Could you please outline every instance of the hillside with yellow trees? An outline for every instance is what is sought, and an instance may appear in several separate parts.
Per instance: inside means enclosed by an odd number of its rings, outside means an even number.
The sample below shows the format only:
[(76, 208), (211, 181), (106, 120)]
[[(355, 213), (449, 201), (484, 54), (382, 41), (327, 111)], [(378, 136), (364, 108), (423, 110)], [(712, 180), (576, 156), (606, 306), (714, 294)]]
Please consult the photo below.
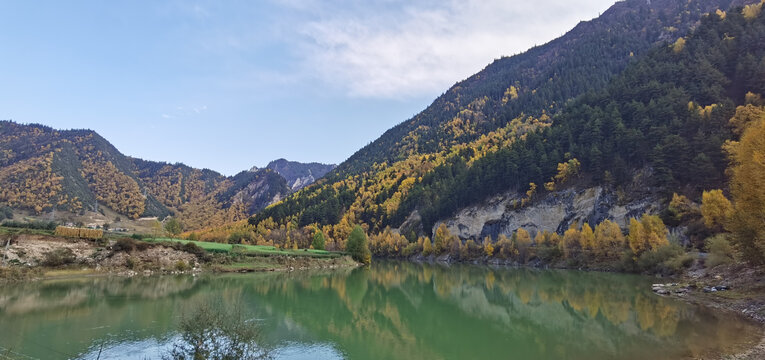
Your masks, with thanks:
[[(755, 262), (765, 258), (761, 220), (763, 216), (760, 116), (765, 92), (765, 17), (760, 0), (671, 0), (657, 1), (629, 0), (617, 3), (600, 17), (580, 24), (560, 38), (519, 55), (498, 59), (480, 72), (454, 85), (421, 113), (386, 132), (311, 185), (298, 178), (306, 173), (283, 168), (290, 163), (280, 162), (271, 169), (244, 172), (229, 178), (212, 171), (125, 157), (94, 132), (80, 130), (58, 131), (42, 126), (0, 122), (0, 181), (0, 203), (40, 213), (57, 207), (76, 211), (98, 203), (131, 217), (175, 215), (185, 226), (187, 237), (209, 241), (262, 244), (291, 248), (319, 246), (342, 251), (352, 231), (360, 224), (369, 235), (372, 254), (385, 257), (431, 256), (498, 261), (586, 263), (593, 259), (619, 259), (620, 266), (675, 265), (687, 263), (682, 251), (717, 249), (719, 262), (732, 257), (732, 251)], [(288, 186), (276, 171), (291, 179)]]
[[(714, 40), (716, 48), (697, 62), (690, 58), (701, 52), (685, 39), (688, 30), (713, 17), (725, 22), (715, 11), (750, 2), (710, 1), (626, 1), (616, 4), (599, 18), (581, 24), (562, 37), (520, 55), (499, 59), (477, 74), (453, 86), (423, 112), (385, 132), (380, 138), (357, 152), (324, 179), (251, 218), (252, 225), (270, 218), (278, 224), (330, 226), (329, 234), (344, 239), (354, 223), (366, 223), (372, 232), (380, 232), (387, 226), (398, 227), (417, 209), (422, 220), (421, 234), (430, 234), (436, 222), (464, 207), (503, 191), (538, 194), (562, 182), (558, 168), (575, 159), (581, 163), (582, 174), (598, 183), (622, 184), (630, 180), (634, 168), (651, 167), (656, 175), (656, 185), (668, 192), (699, 192), (702, 188), (723, 185), (726, 160), (720, 148), (728, 131), (717, 132), (721, 124), (743, 100), (747, 90), (730, 80), (755, 81), (757, 53), (743, 54), (735, 62), (721, 63), (722, 51), (745, 40), (725, 32)], [(709, 75), (685, 88), (685, 94), (673, 93), (668, 84), (684, 76), (689, 81), (701, 73)], [(674, 64), (650, 72), (657, 48), (665, 49)], [(618, 90), (623, 98), (608, 98), (624, 81), (641, 81), (641, 86)], [(742, 80), (744, 68), (752, 76)], [(671, 122), (693, 116), (693, 121)], [(629, 63), (631, 71), (620, 77)], [(691, 189), (681, 189), (690, 180)], [(681, 37), (683, 46), (674, 46)], [(643, 80), (633, 76), (651, 76)], [(664, 118), (655, 118), (659, 111)]]
[[(155, 216), (160, 217), (173, 216), (187, 229), (200, 229), (245, 219), (267, 205), (284, 197), (291, 192), (284, 177), (271, 168), (247, 171), (228, 177), (207, 169), (196, 169), (180, 164), (172, 164), (141, 160), (123, 155), (106, 140), (91, 130), (57, 130), (37, 124), (24, 125), (9, 121), (0, 121), (0, 205), (28, 212), (38, 216), (59, 210), (79, 213), (86, 210), (93, 211), (106, 207), (130, 219)], [(279, 168), (295, 182), (304, 184), (314, 180), (301, 178), (303, 167), (311, 168), (319, 178), (333, 166), (318, 164), (303, 164), (288, 162)]]
[[(761, 2), (667, 1), (660, 2), (628, 1), (618, 3), (598, 19), (580, 25), (564, 37), (520, 55), (496, 61), (481, 72), (454, 86), (422, 113), (392, 129), (354, 155), (324, 178), (243, 221), (185, 235), (210, 241), (255, 243), (291, 247), (309, 246), (312, 233), (327, 249), (343, 249), (354, 226), (361, 223), (370, 235), (369, 245), (373, 255), (385, 257), (430, 256), (499, 262), (586, 265), (672, 271), (689, 265), (695, 259), (686, 251), (710, 251), (710, 262), (726, 262), (743, 257), (761, 263), (765, 257), (763, 235), (765, 212), (763, 153), (761, 112), (765, 90), (765, 19)], [(673, 25), (655, 26), (668, 18)], [(545, 54), (554, 50), (559, 52), (554, 59)], [(526, 77), (549, 71), (543, 78)], [(524, 72), (530, 65), (537, 71)]]

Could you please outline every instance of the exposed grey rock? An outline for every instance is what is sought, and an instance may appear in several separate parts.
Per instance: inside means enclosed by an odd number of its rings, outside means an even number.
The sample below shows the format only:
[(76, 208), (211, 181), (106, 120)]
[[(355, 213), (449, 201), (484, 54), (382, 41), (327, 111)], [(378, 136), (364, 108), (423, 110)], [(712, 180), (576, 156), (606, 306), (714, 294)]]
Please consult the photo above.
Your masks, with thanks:
[(285, 196), (289, 194), (291, 189), (287, 185), (285, 180), (278, 174), (268, 169), (262, 169), (254, 172), (242, 172), (233, 177), (234, 185), (227, 192), (220, 196), (219, 200), (223, 202), (228, 206), (239, 203), (244, 204), (247, 209), (248, 214), (253, 214), (271, 204), (279, 201)]
[(580, 190), (568, 189), (552, 192), (534, 201), (528, 206), (515, 208), (514, 204), (520, 203), (521, 196), (515, 193), (508, 193), (496, 196), (483, 203), (465, 208), (452, 217), (438, 222), (434, 225), (433, 232), (441, 223), (445, 223), (450, 231), (463, 239), (481, 239), (487, 235), (495, 239), (501, 234), (510, 236), (519, 228), (525, 228), (533, 237), (539, 231), (554, 231), (562, 234), (573, 222), (582, 223), (586, 222), (593, 226), (607, 219), (614, 221), (623, 228), (627, 228), (630, 218), (639, 218), (643, 213), (658, 213), (659, 203), (657, 198), (649, 197), (620, 204), (616, 195), (599, 187), (593, 187)]
[(418, 211), (414, 210), (399, 228), (397, 229), (399, 234), (403, 234), (406, 235), (413, 231), (418, 236), (423, 235), (423, 230), (422, 219)]
[(272, 169), (284, 177), (291, 189), (295, 191), (311, 184), (328, 173), (337, 166), (333, 164), (309, 163), (303, 163), (291, 161), (284, 159), (279, 159), (271, 162), (265, 168)]

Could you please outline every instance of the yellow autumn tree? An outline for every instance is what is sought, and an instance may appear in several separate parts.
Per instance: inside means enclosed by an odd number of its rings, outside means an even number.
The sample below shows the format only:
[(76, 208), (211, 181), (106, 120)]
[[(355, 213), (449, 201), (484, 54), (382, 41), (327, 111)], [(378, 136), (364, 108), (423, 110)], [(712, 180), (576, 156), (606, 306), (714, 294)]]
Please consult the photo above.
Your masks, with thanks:
[(551, 182), (545, 182), (544, 185), (545, 190), (550, 191), (554, 191), (555, 189), (555, 182), (553, 181), (549, 181)]
[(433, 248), (430, 239), (431, 238), (425, 237), (422, 244), (422, 249), (423, 247), (422, 254), (424, 256), (428, 256), (432, 254), (433, 252)]
[(518, 98), (518, 89), (514, 86), (511, 85), (504, 93), (502, 100), (503, 105), (507, 103), (508, 101), (513, 100)]
[(551, 247), (552, 248), (560, 246), (561, 238), (557, 233), (545, 230), (543, 231), (539, 231), (535, 237), (535, 242), (537, 246)]
[(765, 116), (765, 107), (754, 105), (762, 101), (755, 95), (750, 93), (748, 94), (749, 103), (743, 106), (738, 106), (734, 115), (729, 122), (733, 129), (734, 133), (742, 135), (746, 129), (748, 129), (751, 125), (756, 124)]
[(701, 212), (706, 226), (711, 229), (721, 231), (731, 216), (733, 211), (733, 207), (731, 203), (724, 195), (721, 189), (716, 190), (703, 191), (702, 198)]
[(728, 228), (733, 234), (734, 243), (745, 258), (751, 261), (765, 263), (765, 113), (761, 113), (758, 119), (749, 122), (737, 143), (731, 143), (726, 146), (732, 163), (729, 169), (731, 176), (730, 188), (733, 201), (733, 209)]
[(562, 184), (568, 181), (579, 174), (581, 164), (579, 160), (574, 158), (564, 163), (558, 163), (557, 168), (557, 174), (549, 180), (552, 181), (544, 183), (544, 188), (548, 191), (554, 191), (556, 187), (556, 184)]
[(513, 242), (508, 239), (506, 235), (500, 233), (494, 250), (498, 249), (498, 257), (505, 259), (511, 258), (517, 255), (517, 250), (515, 247)]
[(589, 250), (594, 250), (595, 246), (595, 235), (592, 229), (588, 223), (584, 223), (583, 227), (582, 225), (580, 240), (582, 249)]
[(537, 232), (534, 238), (534, 244), (537, 246), (544, 246), (546, 238), (545, 240), (544, 232), (542, 231), (537, 231)]
[(677, 193), (673, 193), (673, 196), (668, 206), (669, 211), (678, 221), (687, 216), (693, 214), (697, 214), (699, 210), (697, 206), (684, 195), (678, 195)]
[(528, 199), (530, 199), (536, 194), (537, 186), (536, 184), (532, 182), (533, 183), (529, 183), (529, 190), (527, 190), (526, 195)]
[(636, 218), (630, 219), (629, 233), (628, 238), (629, 245), (634, 254), (638, 256), (646, 251), (655, 251), (659, 248), (670, 244), (667, 238), (668, 232), (666, 227), (658, 216), (652, 215), (644, 214), (639, 222)]
[(519, 260), (521, 263), (525, 263), (529, 256), (529, 251), (531, 244), (531, 238), (529, 232), (522, 228), (520, 228), (516, 231), (515, 244), (518, 251)]
[(760, 13), (762, 9), (763, 3), (765, 3), (765, 1), (761, 1), (760, 3), (747, 5), (742, 9), (742, 13), (745, 18), (748, 19), (754, 19), (759, 16)]
[(492, 243), (491, 238), (490, 236), (486, 236), (483, 241), (483, 247), (485, 255), (489, 257), (493, 256), (494, 251), (494, 247)]
[(434, 236), (434, 251), (436, 254), (440, 254), (444, 253), (449, 250), (449, 242), (451, 235), (445, 223), (441, 223), (438, 227)]
[(609, 220), (605, 220), (597, 225), (594, 232), (595, 234), (595, 244), (596, 254), (601, 257), (614, 258), (618, 257), (621, 253), (625, 245), (625, 238), (618, 224)]
[(564, 255), (566, 258), (570, 258), (578, 254), (581, 248), (581, 233), (576, 227), (576, 225), (574, 225), (564, 232), (563, 238), (561, 243), (561, 247), (563, 248)]
[(673, 51), (676, 53), (680, 53), (684, 49), (686, 42), (686, 41), (683, 37), (677, 39), (677, 40), (673, 45)]
[(536, 184), (532, 182), (533, 183), (529, 183), (529, 189), (526, 193), (526, 197), (522, 199), (521, 203), (523, 207), (524, 206), (528, 204), (536, 193), (537, 189), (537, 185)]

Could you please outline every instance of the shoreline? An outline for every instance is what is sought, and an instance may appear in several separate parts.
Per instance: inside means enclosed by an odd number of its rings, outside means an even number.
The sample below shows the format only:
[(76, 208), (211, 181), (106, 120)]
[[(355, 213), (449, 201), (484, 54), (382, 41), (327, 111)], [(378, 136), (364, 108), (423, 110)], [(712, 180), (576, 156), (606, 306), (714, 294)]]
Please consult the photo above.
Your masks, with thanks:
[[(126, 268), (113, 268), (107, 269), (91, 267), (77, 267), (55, 268), (36, 267), (24, 268), (20, 277), (9, 277), (4, 275), (2, 271), (8, 269), (0, 267), (0, 284), (16, 283), (26, 281), (40, 281), (90, 277), (109, 277), (113, 276), (120, 277), (151, 276), (186, 275), (217, 274), (239, 274), (259, 272), (285, 272), (331, 270), (358, 267), (363, 265), (347, 262), (349, 263), (337, 263), (289, 266), (253, 267), (238, 268), (228, 267), (224, 264), (214, 264), (191, 270), (180, 271), (176, 270), (151, 270), (137, 271)], [(292, 259), (285, 256), (277, 256), (288, 260)], [(328, 261), (330, 259), (320, 259), (319, 262)]]
[(304, 255), (281, 254), (217, 253), (209, 252), (192, 244), (153, 243), (124, 238), (112, 242), (75, 239), (36, 234), (19, 236), (12, 241), (7, 248), (1, 248), (0, 284), (4, 283), (84, 276), (138, 276), (213, 273), (231, 273), (316, 270), (355, 267), (360, 265), (348, 256), (342, 255), (329, 257)]
[(666, 295), (668, 296), (695, 305), (706, 307), (720, 313), (736, 316), (757, 325), (760, 330), (758, 338), (749, 343), (743, 345), (742, 349), (733, 349), (729, 352), (725, 352), (712, 357), (712, 359), (725, 359), (746, 360), (765, 359), (765, 321), (760, 317), (750, 316), (753, 314), (742, 311), (722, 301), (707, 297), (702, 293), (696, 293), (690, 296), (686, 296)]
[[(714, 268), (688, 271), (680, 276), (676, 288), (685, 290), (677, 292), (671, 291), (667, 294), (661, 295), (677, 299), (696, 305), (702, 306), (739, 317), (757, 325), (760, 330), (759, 339), (747, 344), (744, 349), (736, 349), (732, 352), (713, 357), (717, 359), (734, 359), (738, 360), (751, 359), (765, 359), (765, 269), (759, 268), (753, 268), (743, 264), (733, 264), (729, 265), (722, 265)], [(723, 286), (729, 287), (722, 291), (716, 291), (711, 288)]]
[[(122, 277), (145, 276), (213, 274), (262, 272), (283, 272), (325, 270), (357, 267), (362, 265), (345, 256), (327, 258), (304, 256), (272, 255), (212, 254), (178, 246), (134, 242), (99, 246), (91, 241), (60, 238), (33, 236), (16, 240), (15, 247), (16, 254), (26, 251), (39, 255), (41, 247), (48, 252), (63, 248), (73, 249), (79, 262), (56, 267), (44, 266), (40, 260), (33, 264), (21, 264), (17, 260), (15, 265), (0, 267), (0, 284), (24, 281), (38, 281), (85, 277), (117, 276)], [(652, 288), (658, 296), (665, 296), (739, 317), (756, 325), (760, 332), (754, 340), (730, 349), (724, 349), (705, 358), (720, 359), (765, 359), (765, 270), (738, 264), (720, 266), (710, 269), (695, 267), (673, 277), (662, 276), (656, 278), (658, 283), (671, 283)], [(623, 273), (607, 266), (597, 268), (552, 266), (537, 262), (528, 264), (493, 261), (460, 261), (446, 257), (420, 257), (386, 259), (387, 260), (448, 265), (461, 264), (499, 268), (558, 269), (564, 270)], [(724, 291), (703, 291), (722, 286), (726, 286)]]

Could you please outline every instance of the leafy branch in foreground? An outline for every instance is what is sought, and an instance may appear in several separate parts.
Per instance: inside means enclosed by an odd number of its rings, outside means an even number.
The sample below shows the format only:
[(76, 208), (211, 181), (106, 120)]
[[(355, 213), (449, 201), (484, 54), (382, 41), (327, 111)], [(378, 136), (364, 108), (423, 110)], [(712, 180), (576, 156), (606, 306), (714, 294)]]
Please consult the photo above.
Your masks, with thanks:
[(208, 303), (204, 303), (189, 314), (182, 317), (179, 328), (180, 337), (173, 346), (172, 350), (164, 359), (180, 360), (191, 359), (197, 360), (206, 359), (226, 360), (243, 359), (271, 359), (270, 349), (259, 344), (261, 337), (257, 324), (245, 318), (238, 306), (228, 310), (213, 306)]

